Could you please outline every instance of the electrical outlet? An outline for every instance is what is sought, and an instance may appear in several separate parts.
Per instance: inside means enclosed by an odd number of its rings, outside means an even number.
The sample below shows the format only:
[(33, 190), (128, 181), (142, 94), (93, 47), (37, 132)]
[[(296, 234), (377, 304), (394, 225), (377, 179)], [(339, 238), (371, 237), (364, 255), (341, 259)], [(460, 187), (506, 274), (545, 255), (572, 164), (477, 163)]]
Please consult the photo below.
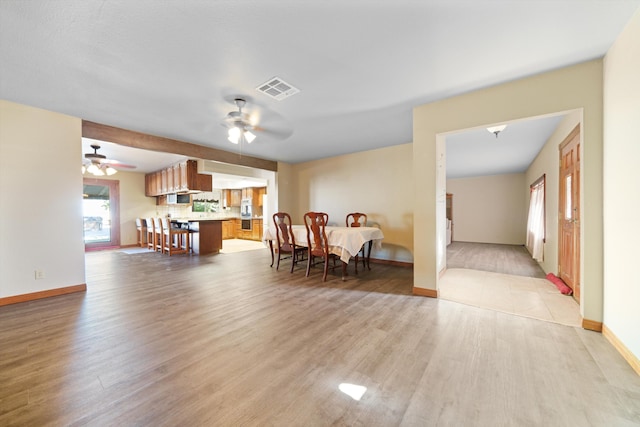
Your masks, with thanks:
[(43, 270), (35, 270), (35, 278), (36, 280), (40, 279), (44, 279), (45, 278), (45, 274)]

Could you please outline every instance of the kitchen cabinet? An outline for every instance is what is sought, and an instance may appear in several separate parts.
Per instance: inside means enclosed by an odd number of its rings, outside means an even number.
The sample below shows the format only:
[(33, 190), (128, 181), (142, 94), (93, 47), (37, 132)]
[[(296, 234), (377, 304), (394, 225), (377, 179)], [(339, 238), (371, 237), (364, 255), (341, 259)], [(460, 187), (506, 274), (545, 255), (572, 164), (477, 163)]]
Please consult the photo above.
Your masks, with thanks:
[(154, 189), (155, 195), (161, 195), (162, 193), (162, 185), (161, 172), (159, 171), (154, 173), (155, 177), (154, 182)]
[(230, 207), (231, 205), (231, 190), (229, 189), (223, 189), (222, 192), (221, 196), (223, 205), (223, 207)]
[(172, 193), (176, 192), (174, 185), (174, 174), (173, 167), (169, 167), (166, 171), (167, 191), (168, 193)]
[(253, 188), (244, 188), (240, 191), (242, 191), (242, 199), (253, 199)]
[(167, 175), (167, 171), (166, 169), (161, 171), (161, 194), (166, 194), (169, 192), (168, 188)]
[(241, 227), (241, 222), (238, 218), (234, 220), (233, 228), (235, 232), (235, 238), (247, 240), (261, 241), (263, 236), (263, 221), (260, 217), (259, 219), (252, 219), (252, 230), (243, 230)]
[(146, 174), (145, 177), (145, 196), (149, 197), (153, 195), (151, 190), (152, 186), (151, 187), (152, 174)]
[(233, 207), (240, 207), (242, 198), (242, 190), (238, 189), (232, 189), (231, 191), (230, 189), (231, 197), (231, 201), (230, 206)]
[(187, 160), (176, 165), (145, 175), (145, 195), (150, 196), (158, 196), (171, 193), (182, 192), (212, 191), (212, 180), (210, 175), (197, 173), (197, 162), (194, 160)]
[(263, 205), (263, 195), (266, 194), (266, 187), (258, 187), (253, 189), (253, 198), (252, 205), (255, 207), (262, 207)]
[(226, 220), (222, 222), (222, 238), (225, 239), (231, 239), (235, 238), (235, 221), (233, 220)]
[(204, 255), (218, 253), (222, 248), (222, 223), (225, 221), (219, 220), (211, 220), (199, 219), (199, 220), (188, 221), (190, 230), (198, 230), (195, 232), (191, 233), (191, 243), (193, 253), (197, 255)]
[(263, 220), (261, 219), (253, 219), (252, 230), (252, 235), (251, 240), (260, 241), (262, 240), (263, 232)]

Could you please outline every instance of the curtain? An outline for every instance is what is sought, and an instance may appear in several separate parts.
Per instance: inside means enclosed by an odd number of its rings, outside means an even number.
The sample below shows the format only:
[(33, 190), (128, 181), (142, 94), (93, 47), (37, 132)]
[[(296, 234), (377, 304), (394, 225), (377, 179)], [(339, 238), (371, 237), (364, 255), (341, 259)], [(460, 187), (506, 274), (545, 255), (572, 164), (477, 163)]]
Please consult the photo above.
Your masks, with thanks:
[(531, 186), (530, 197), (530, 203), (528, 216), (527, 233), (526, 246), (534, 259), (538, 261), (543, 261), (543, 254), (545, 234), (544, 199), (544, 179), (543, 181)]

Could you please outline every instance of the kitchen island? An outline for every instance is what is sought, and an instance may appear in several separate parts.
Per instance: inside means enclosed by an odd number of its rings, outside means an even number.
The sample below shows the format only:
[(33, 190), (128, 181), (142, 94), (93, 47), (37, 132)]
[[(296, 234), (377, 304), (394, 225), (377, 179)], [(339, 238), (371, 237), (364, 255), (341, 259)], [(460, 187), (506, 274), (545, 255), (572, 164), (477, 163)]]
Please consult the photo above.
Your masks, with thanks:
[(178, 225), (182, 228), (187, 228), (190, 232), (190, 243), (193, 253), (197, 255), (217, 254), (222, 248), (222, 219), (202, 219), (173, 219), (172, 223)]

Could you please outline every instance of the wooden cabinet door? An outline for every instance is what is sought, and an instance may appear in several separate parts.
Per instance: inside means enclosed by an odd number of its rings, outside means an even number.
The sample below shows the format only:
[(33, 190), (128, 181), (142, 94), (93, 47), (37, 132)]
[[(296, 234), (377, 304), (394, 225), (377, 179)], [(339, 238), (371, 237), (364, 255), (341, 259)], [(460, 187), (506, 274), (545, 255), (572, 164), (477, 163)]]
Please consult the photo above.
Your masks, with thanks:
[(194, 185), (193, 189), (198, 190), (205, 192), (211, 192), (213, 189), (213, 183), (212, 176), (208, 174), (196, 174), (196, 181)]
[(180, 191), (183, 189), (182, 184), (180, 165), (181, 164), (176, 164), (178, 165), (174, 165), (171, 169), (173, 176), (173, 182), (175, 191)]
[(235, 190), (231, 190), (231, 205), (229, 206), (236, 207), (240, 207), (241, 203), (242, 195), (242, 190), (237, 189)]
[(149, 197), (154, 196), (153, 191), (151, 185), (151, 174), (146, 174), (145, 177), (145, 196)]
[(178, 173), (180, 176), (180, 190), (188, 190), (188, 164), (186, 161), (181, 163), (178, 166)]
[(256, 206), (261, 207), (263, 206), (263, 197), (266, 193), (266, 187), (262, 187), (260, 188), (256, 188), (254, 191), (254, 195), (256, 199), (253, 203), (255, 207)]
[(242, 199), (252, 199), (253, 197), (253, 188), (246, 188), (242, 189)]
[(166, 169), (164, 170), (162, 170), (160, 175), (161, 177), (161, 194), (165, 194), (168, 193), (168, 186), (167, 173)]
[(177, 191), (174, 185), (174, 180), (173, 167), (169, 167), (167, 170), (166, 174), (167, 178), (167, 192), (170, 193), (174, 193)]
[(155, 195), (157, 196), (162, 194), (162, 185), (161, 174), (160, 172), (156, 172), (155, 174), (154, 172), (155, 190)]

